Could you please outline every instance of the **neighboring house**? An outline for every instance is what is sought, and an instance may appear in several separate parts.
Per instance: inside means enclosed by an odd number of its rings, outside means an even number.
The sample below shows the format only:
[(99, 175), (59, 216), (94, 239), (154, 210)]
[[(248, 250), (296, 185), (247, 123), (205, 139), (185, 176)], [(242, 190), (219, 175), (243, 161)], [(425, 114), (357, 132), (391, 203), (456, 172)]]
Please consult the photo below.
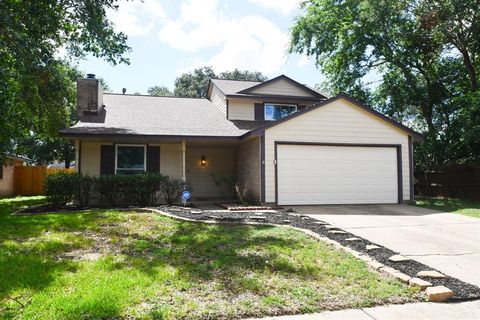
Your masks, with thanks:
[(395, 203), (413, 199), (413, 158), (412, 143), (421, 139), (421, 135), (379, 113), (344, 94), (329, 98), (314, 90), (283, 75), (264, 82), (236, 81), (212, 79), (209, 84), (207, 99), (109, 94), (103, 94), (99, 81), (92, 76), (78, 81), (77, 124), (60, 132), (65, 137), (75, 141), (77, 170), (92, 175), (140, 172), (156, 172), (187, 181), (193, 186), (192, 196), (198, 198), (217, 198), (222, 196), (210, 175), (215, 172), (234, 172), (242, 185), (248, 184), (248, 195), (251, 201), (284, 205), (308, 204)]
[(0, 197), (6, 197), (14, 195), (14, 166), (23, 166), (31, 160), (26, 158), (12, 155), (6, 155), (5, 160), (0, 165)]

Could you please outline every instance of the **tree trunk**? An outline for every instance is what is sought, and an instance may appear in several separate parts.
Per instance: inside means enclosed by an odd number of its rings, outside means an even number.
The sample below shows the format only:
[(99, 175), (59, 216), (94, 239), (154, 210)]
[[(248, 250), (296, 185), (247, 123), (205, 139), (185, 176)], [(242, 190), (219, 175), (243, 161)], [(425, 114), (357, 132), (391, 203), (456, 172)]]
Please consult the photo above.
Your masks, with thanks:
[(471, 86), (472, 93), (478, 91), (479, 87), (478, 83), (475, 69), (472, 63), (468, 52), (466, 49), (462, 48), (460, 51), (463, 57), (463, 62), (468, 74), (469, 79)]

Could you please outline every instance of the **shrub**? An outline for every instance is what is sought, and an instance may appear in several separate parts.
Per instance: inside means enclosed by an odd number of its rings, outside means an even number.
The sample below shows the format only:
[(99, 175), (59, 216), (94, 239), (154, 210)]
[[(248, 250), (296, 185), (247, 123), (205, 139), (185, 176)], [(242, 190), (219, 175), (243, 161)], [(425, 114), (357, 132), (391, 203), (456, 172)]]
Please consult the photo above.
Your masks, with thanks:
[(148, 205), (153, 204), (157, 201), (156, 195), (156, 191), (159, 190), (161, 185), (166, 179), (163, 175), (148, 173), (143, 173), (145, 174), (140, 174), (125, 176), (123, 188), (122, 190), (124, 194), (124, 202), (139, 205)]
[(86, 207), (89, 203), (93, 197), (95, 189), (96, 182), (96, 178), (92, 177), (88, 175), (83, 175), (79, 172), (78, 174), (72, 175), (74, 187), (74, 199), (77, 204), (81, 207)]
[(97, 190), (100, 195), (101, 199), (106, 201), (108, 205), (114, 207), (119, 205), (122, 201), (123, 190), (122, 189), (123, 187), (121, 183), (122, 179), (122, 176), (116, 175), (103, 175), (97, 178)]
[(52, 203), (53, 206), (58, 207), (64, 206), (68, 203), (72, 201), (74, 196), (75, 190), (75, 179), (74, 174), (65, 172), (59, 172), (47, 176), (45, 182), (45, 194), (48, 201)]
[(166, 177), (159, 187), (166, 203), (170, 206), (175, 204), (179, 202), (183, 191), (187, 190), (191, 191), (191, 186), (187, 183), (183, 183), (177, 179), (173, 179)]

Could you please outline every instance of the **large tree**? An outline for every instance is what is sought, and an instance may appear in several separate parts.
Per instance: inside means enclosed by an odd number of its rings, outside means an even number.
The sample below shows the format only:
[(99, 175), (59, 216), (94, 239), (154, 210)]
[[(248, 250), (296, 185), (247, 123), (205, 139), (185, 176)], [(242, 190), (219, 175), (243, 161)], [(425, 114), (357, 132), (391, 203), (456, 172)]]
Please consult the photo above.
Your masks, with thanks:
[(113, 64), (129, 62), (123, 55), (129, 51), (124, 33), (116, 33), (106, 16), (106, 9), (117, 9), (116, 0), (34, 0), (26, 1), (5, 0), (1, 2), (0, 29), (0, 160), (7, 152), (14, 152), (19, 141), (30, 138), (32, 133), (39, 139), (55, 139), (60, 129), (68, 124), (68, 101), (67, 93), (71, 88), (71, 82), (65, 80), (69, 73), (66, 69), (70, 68), (66, 63), (58, 59), (58, 53), (63, 47), (70, 58), (77, 59), (89, 54), (103, 58)]
[[(475, 60), (479, 53), (478, 38), (472, 35), (478, 23), (478, 1), (468, 0), (466, 5), (460, 0), (423, 1), (403, 0), (380, 1), (370, 0), (311, 0), (304, 3), (304, 14), (297, 19), (292, 31), (291, 51), (306, 54), (316, 58), (317, 64), (328, 77), (328, 84), (334, 93), (342, 91), (352, 94), (398, 120), (414, 126), (425, 133), (425, 143), (419, 147), (417, 163), (422, 169), (442, 164), (475, 160), (480, 160), (479, 135), (479, 124), (466, 123), (460, 120), (478, 115), (478, 89), (473, 81), (480, 65)], [(367, 82), (373, 75), (381, 80), (374, 84)], [(461, 52), (460, 41), (466, 49), (466, 55)], [(465, 19), (459, 18), (461, 14), (466, 14)], [(458, 5), (461, 9), (452, 11)]]
[(147, 91), (149, 95), (158, 96), (173, 96), (173, 94), (170, 90), (170, 89), (164, 86), (160, 86), (156, 85), (158, 86), (153, 86), (147, 89), (149, 90)]
[(175, 88), (174, 90), (175, 96), (188, 97), (195, 97), (199, 98), (207, 96), (208, 84), (210, 79), (217, 78), (219, 79), (236, 80), (264, 81), (268, 78), (260, 72), (244, 71), (236, 69), (232, 71), (225, 71), (217, 75), (211, 67), (202, 67), (194, 70), (193, 72), (185, 73), (178, 77), (175, 81)]

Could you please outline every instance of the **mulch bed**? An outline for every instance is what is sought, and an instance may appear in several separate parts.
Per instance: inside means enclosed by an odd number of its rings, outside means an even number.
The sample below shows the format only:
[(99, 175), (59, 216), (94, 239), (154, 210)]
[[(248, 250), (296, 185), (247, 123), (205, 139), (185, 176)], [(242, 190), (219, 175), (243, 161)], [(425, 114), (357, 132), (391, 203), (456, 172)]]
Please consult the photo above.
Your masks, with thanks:
[(241, 204), (229, 203), (214, 203), (218, 206), (222, 208), (226, 209), (230, 211), (250, 211), (267, 210), (271, 210), (271, 207), (261, 206), (246, 206)]
[[(415, 260), (410, 260), (402, 262), (392, 262), (387, 259), (392, 256), (399, 253), (345, 231), (345, 234), (335, 234), (329, 233), (325, 226), (329, 224), (318, 224), (322, 221), (303, 215), (301, 215), (292, 210), (281, 210), (275, 213), (267, 212), (207, 212), (196, 209), (192, 209), (179, 207), (169, 207), (163, 206), (158, 209), (177, 216), (196, 220), (200, 221), (213, 220), (224, 223), (239, 224), (250, 222), (283, 225), (287, 225), (312, 231), (321, 236), (326, 237), (335, 241), (346, 247), (349, 247), (361, 253), (367, 253), (366, 249), (366, 245), (376, 245), (381, 248), (368, 251), (368, 256), (385, 265), (396, 269), (414, 278), (418, 272), (428, 270), (436, 270)], [(423, 279), (429, 282), (434, 286), (445, 286), (454, 292), (454, 296), (451, 300), (461, 301), (480, 298), (480, 288), (460, 280), (447, 275), (446, 278), (436, 279)], [(361, 239), (358, 241), (346, 241), (346, 239), (354, 237)]]

